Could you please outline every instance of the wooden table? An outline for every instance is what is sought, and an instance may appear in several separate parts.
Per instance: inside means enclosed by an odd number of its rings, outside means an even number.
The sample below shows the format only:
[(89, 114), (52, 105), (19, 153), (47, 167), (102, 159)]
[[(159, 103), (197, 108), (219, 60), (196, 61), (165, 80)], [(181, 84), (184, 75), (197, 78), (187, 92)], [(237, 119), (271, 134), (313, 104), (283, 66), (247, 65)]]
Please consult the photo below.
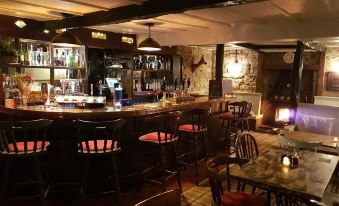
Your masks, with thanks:
[[(291, 140), (302, 141), (306, 141), (313, 142), (320, 141), (322, 142), (322, 146), (330, 147), (334, 147), (334, 148), (338, 147), (339, 142), (338, 141), (334, 141), (335, 136), (330, 136), (319, 134), (305, 132), (299, 131), (291, 131), (293, 132), (288, 132), (284, 134), (284, 138), (285, 137)], [(338, 136), (337, 139), (339, 139)]]
[(313, 200), (321, 201), (325, 191), (334, 172), (339, 158), (336, 156), (317, 153), (303, 151), (299, 153), (299, 168), (291, 169), (282, 165), (280, 161), (283, 150), (277, 147), (273, 147), (261, 155), (256, 159), (251, 161), (242, 167), (231, 167), (231, 176), (244, 182), (253, 185), (259, 186), (267, 189), (271, 191), (279, 192), (306, 200), (315, 199)]

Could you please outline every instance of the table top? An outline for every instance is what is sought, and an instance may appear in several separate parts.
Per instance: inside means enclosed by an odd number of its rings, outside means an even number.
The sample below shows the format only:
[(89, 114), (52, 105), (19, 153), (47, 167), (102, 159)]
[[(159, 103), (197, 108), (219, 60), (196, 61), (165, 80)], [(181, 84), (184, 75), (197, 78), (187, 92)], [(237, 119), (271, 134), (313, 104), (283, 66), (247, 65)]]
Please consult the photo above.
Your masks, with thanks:
[(293, 132), (288, 132), (284, 134), (284, 138), (285, 137), (291, 140), (302, 141), (307, 141), (312, 142), (317, 141), (321, 141), (323, 146), (332, 147), (336, 148), (337, 147), (339, 146), (338, 143), (339, 145), (338, 136), (336, 141), (334, 141), (335, 136), (330, 136), (319, 134), (311, 133), (300, 131), (291, 131)]
[(299, 157), (299, 167), (292, 169), (282, 165), (281, 160), (281, 156), (284, 152), (284, 150), (277, 147), (273, 147), (266, 151), (256, 159), (251, 161), (242, 167), (231, 167), (231, 176), (247, 183), (263, 187), (272, 190), (278, 191), (297, 196), (303, 199), (314, 199), (320, 202), (322, 198), (336, 167), (339, 158), (336, 156), (318, 153), (302, 151), (298, 153)]

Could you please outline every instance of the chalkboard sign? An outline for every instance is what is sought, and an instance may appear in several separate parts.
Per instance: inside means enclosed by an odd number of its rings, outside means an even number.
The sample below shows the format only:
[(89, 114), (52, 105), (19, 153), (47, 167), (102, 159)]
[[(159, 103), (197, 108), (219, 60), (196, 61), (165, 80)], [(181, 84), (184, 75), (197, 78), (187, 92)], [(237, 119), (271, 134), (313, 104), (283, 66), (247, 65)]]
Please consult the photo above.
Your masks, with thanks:
[(222, 96), (222, 82), (218, 80), (210, 80), (209, 83), (209, 97), (212, 98), (217, 98)]

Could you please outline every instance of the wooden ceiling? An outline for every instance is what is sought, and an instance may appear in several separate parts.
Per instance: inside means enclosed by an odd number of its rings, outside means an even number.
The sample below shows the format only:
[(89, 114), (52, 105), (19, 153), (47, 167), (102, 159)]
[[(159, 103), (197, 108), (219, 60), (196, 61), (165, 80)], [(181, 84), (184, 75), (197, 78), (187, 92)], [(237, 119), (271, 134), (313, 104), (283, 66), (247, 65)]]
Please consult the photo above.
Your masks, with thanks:
[(0, 0), (0, 14), (38, 20), (50, 20), (61, 19), (63, 18), (62, 13), (65, 13), (75, 15), (85, 15), (83, 14), (104, 10), (111, 10), (109, 9), (135, 4), (141, 4), (146, 0), (95, 0), (91, 1), (87, 0)]

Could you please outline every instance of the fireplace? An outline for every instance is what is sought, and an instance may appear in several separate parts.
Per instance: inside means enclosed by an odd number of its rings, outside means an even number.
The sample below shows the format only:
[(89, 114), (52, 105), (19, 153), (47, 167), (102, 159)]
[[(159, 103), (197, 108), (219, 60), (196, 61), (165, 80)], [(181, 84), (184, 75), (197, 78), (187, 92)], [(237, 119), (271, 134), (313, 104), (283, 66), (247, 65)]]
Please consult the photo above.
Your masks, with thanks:
[(284, 106), (282, 107), (277, 107), (275, 113), (275, 123), (278, 125), (287, 125), (289, 123), (291, 115), (291, 111), (290, 108)]

